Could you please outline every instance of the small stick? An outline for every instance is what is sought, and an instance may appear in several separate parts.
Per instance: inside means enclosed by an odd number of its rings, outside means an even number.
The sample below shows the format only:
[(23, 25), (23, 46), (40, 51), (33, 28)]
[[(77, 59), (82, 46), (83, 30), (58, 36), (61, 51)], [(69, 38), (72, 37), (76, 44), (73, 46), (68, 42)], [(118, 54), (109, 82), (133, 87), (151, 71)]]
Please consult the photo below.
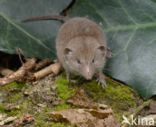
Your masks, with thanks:
[[(37, 80), (38, 79), (40, 79), (52, 73), (55, 75), (56, 75), (60, 72), (61, 66), (61, 64), (59, 63), (56, 63), (52, 64), (45, 68), (35, 73), (34, 73), (33, 77)], [(33, 78), (32, 77), (32, 79), (33, 79)]]
[(7, 76), (3, 78), (0, 78), (0, 83), (1, 87), (3, 85), (5, 85), (14, 81), (18, 81), (23, 78), (28, 71), (28, 70), (32, 69), (35, 65), (36, 59), (28, 59), (26, 63), (25, 63), (15, 72), (10, 75)]
[(51, 63), (53, 62), (49, 59), (45, 59), (43, 60), (38, 63), (36, 64), (38, 65), (36, 65), (34, 70), (37, 71), (46, 66), (50, 64)]
[[(135, 112), (131, 114), (128, 115), (133, 115), (134, 119), (145, 107), (149, 106), (149, 104), (153, 101), (151, 99), (147, 101), (143, 103), (143, 104), (136, 108)], [(129, 125), (125, 123), (120, 127), (129, 127)], [(131, 118), (126, 118), (130, 121), (129, 119)]]
[(2, 76), (6, 76), (11, 74), (15, 72), (7, 68), (4, 68), (0, 67), (0, 73)]
[(25, 64), (24, 63), (22, 59), (22, 55), (21, 57), (22, 54), (24, 57), (22, 50), (20, 48), (16, 48), (16, 51), (19, 57), (21, 64)]

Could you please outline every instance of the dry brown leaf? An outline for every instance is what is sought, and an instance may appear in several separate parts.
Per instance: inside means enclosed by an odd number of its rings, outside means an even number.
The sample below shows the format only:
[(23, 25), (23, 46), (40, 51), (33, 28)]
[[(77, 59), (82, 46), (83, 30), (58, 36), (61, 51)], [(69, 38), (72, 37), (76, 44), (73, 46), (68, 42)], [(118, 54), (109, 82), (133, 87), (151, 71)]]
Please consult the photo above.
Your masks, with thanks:
[(113, 115), (113, 113), (111, 109), (104, 110), (100, 109), (66, 109), (68, 110), (58, 111), (52, 112), (50, 115), (53, 121), (58, 122), (63, 122), (68, 123), (77, 127), (120, 127), (116, 120), (115, 119)]
[(149, 113), (150, 114), (156, 114), (156, 102), (154, 100), (151, 104), (150, 102)]
[(15, 121), (14, 126), (17, 127), (18, 126), (27, 124), (33, 122), (35, 120), (33, 116), (29, 114), (25, 114), (25, 115)]
[(83, 89), (81, 89), (77, 90), (77, 93), (71, 98), (66, 102), (70, 104), (71, 104), (71, 105), (83, 108), (97, 108), (98, 106), (98, 104), (94, 102), (89, 98), (88, 97), (85, 93)]
[(91, 114), (95, 117), (100, 119), (104, 119), (108, 117), (109, 115), (113, 115), (113, 113), (112, 109), (108, 108), (110, 109), (101, 110), (103, 109), (97, 109), (99, 110), (95, 109), (85, 109), (85, 111), (90, 113)]
[(120, 127), (120, 126), (117, 122), (112, 115), (110, 115), (105, 119), (105, 123), (106, 127)]

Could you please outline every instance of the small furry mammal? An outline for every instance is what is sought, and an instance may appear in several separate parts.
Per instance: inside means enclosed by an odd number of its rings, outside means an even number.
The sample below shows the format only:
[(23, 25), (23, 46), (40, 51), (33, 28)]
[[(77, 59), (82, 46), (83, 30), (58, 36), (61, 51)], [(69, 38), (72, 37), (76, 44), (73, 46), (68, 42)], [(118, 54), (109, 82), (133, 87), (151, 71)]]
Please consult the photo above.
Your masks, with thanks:
[(95, 74), (98, 78), (98, 82), (104, 86), (106, 85), (105, 78), (102, 72), (106, 61), (107, 51), (107, 46), (105, 38), (101, 28), (94, 22), (86, 18), (85, 18), (75, 17), (77, 18), (72, 18), (68, 20), (63, 24), (59, 30), (58, 35), (56, 41), (56, 49), (58, 58), (62, 65), (66, 71), (68, 79), (70, 74), (78, 74), (82, 76), (87, 80), (91, 80)]
[(109, 53), (108, 53), (106, 40), (103, 32), (99, 25), (92, 21), (86, 18), (78, 17), (72, 18), (67, 20), (62, 20), (62, 15), (61, 17), (57, 16), (45, 16), (41, 17), (36, 17), (24, 20), (24, 22), (30, 21), (43, 20), (49, 20), (53, 19), (58, 20), (65, 21), (65, 22), (61, 27), (59, 30), (56, 40), (56, 49), (58, 58), (65, 70), (67, 75), (67, 78), (70, 79), (70, 74), (77, 74), (83, 76), (85, 79), (90, 80), (94, 77), (92, 76), (97, 76), (98, 83), (100, 83), (103, 87), (106, 86), (105, 77), (103, 73), (103, 69), (106, 61), (106, 57), (107, 57)]

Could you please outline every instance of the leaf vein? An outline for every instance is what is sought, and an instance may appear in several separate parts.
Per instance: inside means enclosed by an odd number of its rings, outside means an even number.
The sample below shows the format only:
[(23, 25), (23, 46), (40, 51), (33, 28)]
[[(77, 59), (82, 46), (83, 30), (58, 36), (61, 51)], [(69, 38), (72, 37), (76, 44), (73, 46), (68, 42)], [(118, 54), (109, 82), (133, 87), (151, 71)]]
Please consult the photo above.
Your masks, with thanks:
[(22, 28), (17, 25), (11, 21), (9, 20), (11, 19), (9, 19), (1, 13), (0, 12), (0, 16), (1, 16), (9, 23), (15, 27), (19, 30), (22, 31), (22, 32), (33, 40), (34, 40), (40, 45), (41, 45), (48, 50), (51, 51), (51, 49), (46, 46), (46, 45), (42, 43), (42, 41), (29, 34), (29, 33)]
[(130, 43), (135, 35), (135, 34), (137, 30), (136, 28), (133, 32), (132, 30), (132, 33), (127, 42), (127, 44), (125, 44), (125, 46), (123, 50), (126, 51)]
[(131, 20), (134, 24), (138, 24), (137, 23), (130, 14), (127, 10), (123, 5), (121, 1), (122, 0), (120, 0), (118, 1), (121, 6), (121, 7), (125, 13)]

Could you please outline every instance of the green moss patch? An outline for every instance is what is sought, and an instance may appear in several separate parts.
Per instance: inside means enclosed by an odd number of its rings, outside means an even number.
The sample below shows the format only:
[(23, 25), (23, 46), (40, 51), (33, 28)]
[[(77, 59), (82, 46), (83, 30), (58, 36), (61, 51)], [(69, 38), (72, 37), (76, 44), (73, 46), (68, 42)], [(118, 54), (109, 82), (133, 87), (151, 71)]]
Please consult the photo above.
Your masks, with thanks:
[(0, 113), (4, 113), (5, 112), (5, 108), (4, 104), (0, 104)]
[(13, 82), (4, 86), (1, 86), (1, 90), (10, 91), (16, 91), (14, 90), (18, 91), (19, 89), (19, 92), (22, 88), (26, 87), (26, 84), (22, 83)]
[(70, 125), (62, 123), (51, 122), (51, 120), (49, 118), (49, 114), (51, 111), (51, 109), (48, 109), (46, 106), (43, 111), (41, 112), (43, 113), (39, 113), (35, 114), (34, 118), (35, 116), (35, 125), (33, 126), (38, 127), (72, 127)]
[(137, 102), (134, 91), (128, 87), (117, 82), (113, 80), (109, 79), (108, 81), (107, 79), (107, 87), (103, 89), (101, 86), (96, 83), (96, 81), (92, 81), (84, 84), (82, 86), (88, 94), (88, 95), (92, 97), (94, 101), (97, 101), (106, 104), (112, 108), (118, 118), (120, 119), (124, 113), (128, 111), (128, 109), (132, 108), (136, 108)]
[(56, 87), (56, 92), (57, 90), (58, 95), (61, 99), (66, 100), (75, 94), (75, 92), (73, 88), (72, 90), (69, 86), (69, 82), (62, 76), (58, 77), (55, 83)]
[[(66, 104), (67, 103), (59, 104), (52, 108), (46, 107), (48, 106), (42, 107), (38, 106), (37, 103), (33, 103), (32, 99), (34, 99), (27, 96), (26, 97), (23, 93), (25, 89), (32, 89), (32, 87), (31, 85), (27, 85), (20, 83), (12, 82), (14, 83), (11, 83), (2, 87), (1, 86), (0, 92), (6, 93), (4, 94), (4, 98), (2, 100), (6, 101), (0, 104), (0, 113), (5, 113), (9, 116), (16, 116), (19, 118), (26, 114), (31, 114), (35, 118), (35, 122), (33, 123), (32, 123), (34, 127), (72, 127), (67, 124), (60, 123), (56, 123), (48, 120), (49, 118), (49, 113), (52, 111), (66, 109), (70, 108), (70, 105)], [(58, 87), (57, 88), (59, 95), (62, 99), (66, 99), (73, 95), (74, 94), (74, 90), (70, 89), (68, 86), (68, 85), (67, 81), (62, 78), (59, 79), (61, 80), (57, 80)], [(9, 104), (14, 105), (18, 107), (19, 108), (15, 108), (8, 110), (7, 109), (7, 105)]]
[(54, 110), (57, 111), (65, 109), (69, 109), (71, 106), (69, 104), (63, 103), (64, 104), (60, 104), (56, 106), (55, 106)]
[[(95, 80), (89, 81), (82, 80), (78, 79), (74, 85), (74, 83), (70, 84), (66, 79), (67, 78), (63, 75), (59, 75), (61, 76), (58, 76), (53, 85), (55, 84), (56, 88), (56, 90), (54, 86), (54, 90), (57, 93), (53, 95), (57, 98), (61, 98), (62, 99), (58, 105), (54, 106), (52, 100), (51, 107), (48, 107), (49, 101), (47, 105), (46, 100), (44, 103), (33, 101), (33, 98), (35, 101), (35, 96), (28, 96), (30, 95), (25, 96), (23, 92), (29, 89), (33, 89), (33, 86), (15, 82), (2, 87), (1, 86), (0, 93), (2, 90), (2, 96), (1, 94), (2, 102), (0, 105), (0, 113), (5, 113), (9, 115), (7, 116), (16, 116), (20, 118), (23, 115), (28, 113), (33, 115), (35, 119), (33, 126), (38, 127), (51, 127), (49, 126), (56, 127), (71, 127), (68, 125), (60, 123), (56, 123), (49, 120), (49, 116), (48, 116), (50, 112), (55, 111), (67, 109), (71, 108), (70, 104), (67, 104), (66, 101), (76, 93), (77, 87), (82, 87), (85, 91), (94, 101), (105, 104), (111, 107), (118, 118), (119, 119), (120, 119), (122, 115), (128, 112), (127, 110), (131, 108), (136, 108), (136, 101), (137, 103), (136, 97), (137, 97), (133, 90), (126, 86), (112, 80), (110, 79), (106, 81), (108, 85), (104, 90), (100, 85), (99, 86)], [(11, 111), (6, 111), (6, 107), (4, 107), (8, 104), (14, 104), (19, 106), (19, 108), (10, 110)], [(43, 90), (43, 86), (48, 87), (48, 90), (50, 93), (54, 91), (53, 90), (51, 92), (49, 86), (45, 86), (43, 83), (42, 87), (38, 87), (37, 90)], [(44, 91), (42, 95), (45, 96), (46, 91)], [(49, 94), (51, 95), (46, 97), (52, 97), (53, 94)], [(39, 104), (43, 104), (41, 106), (37, 105)], [(44, 89), (47, 90), (46, 88)]]

